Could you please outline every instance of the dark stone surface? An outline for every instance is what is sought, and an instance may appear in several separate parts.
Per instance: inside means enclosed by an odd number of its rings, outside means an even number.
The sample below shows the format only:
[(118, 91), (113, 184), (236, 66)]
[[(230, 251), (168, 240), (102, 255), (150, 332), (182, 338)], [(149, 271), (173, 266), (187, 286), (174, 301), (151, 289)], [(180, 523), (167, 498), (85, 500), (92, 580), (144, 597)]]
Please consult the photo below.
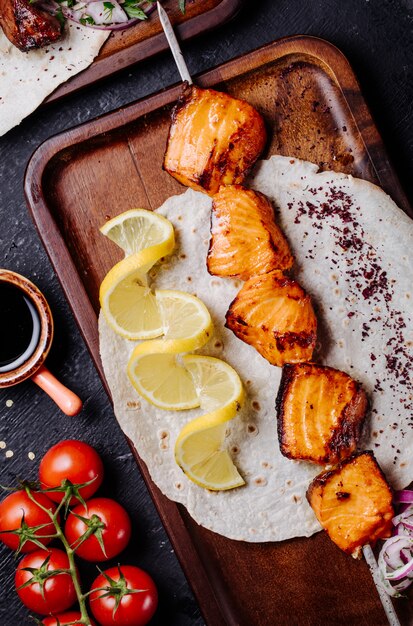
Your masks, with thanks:
[[(0, 392), (0, 440), (6, 442), (8, 448), (0, 450), (1, 484), (12, 484), (17, 476), (35, 478), (39, 459), (52, 444), (64, 438), (80, 438), (93, 444), (103, 456), (106, 469), (105, 494), (115, 496), (131, 513), (134, 526), (133, 539), (122, 561), (140, 565), (152, 574), (160, 588), (160, 609), (154, 624), (174, 626), (199, 626), (203, 621), (123, 436), (114, 418), (111, 407), (89, 357), (27, 211), (23, 195), (22, 184), (25, 167), (32, 152), (47, 137), (176, 82), (177, 72), (169, 54), (163, 54), (61, 103), (38, 111), (0, 140), (0, 266), (21, 272), (38, 284), (49, 300), (56, 322), (56, 337), (48, 362), (50, 368), (86, 401), (82, 415), (73, 419), (63, 416), (46, 396), (30, 382)], [(346, 54), (355, 70), (393, 162), (408, 195), (413, 201), (413, 185), (411, 173), (413, 166), (413, 0), (262, 0), (255, 2), (250, 0), (235, 21), (185, 46), (185, 53), (190, 70), (194, 74), (282, 36), (306, 33), (330, 40)], [(7, 550), (0, 551), (0, 579), (1, 591), (0, 626), (32, 623), (13, 591), (15, 561)], [(94, 577), (93, 566), (81, 567), (85, 582)], [(27, 456), (31, 450), (37, 457), (32, 462)], [(6, 449), (15, 452), (12, 458), (6, 458)], [(14, 400), (10, 409), (5, 405), (8, 399)]]

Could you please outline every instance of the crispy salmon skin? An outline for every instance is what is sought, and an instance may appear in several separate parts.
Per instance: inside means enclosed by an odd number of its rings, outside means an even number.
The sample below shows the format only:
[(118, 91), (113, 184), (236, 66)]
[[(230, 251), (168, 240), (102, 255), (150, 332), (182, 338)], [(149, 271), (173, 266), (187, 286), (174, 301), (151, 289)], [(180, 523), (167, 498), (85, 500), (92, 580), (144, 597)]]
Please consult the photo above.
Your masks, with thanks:
[(219, 191), (213, 198), (211, 221), (211, 238), (207, 261), (207, 267), (210, 274), (221, 276), (231, 276), (246, 280), (252, 276), (269, 272), (275, 269), (284, 270), (291, 268), (294, 260), (288, 244), (281, 230), (275, 222), (273, 208), (269, 200), (262, 194), (238, 185), (221, 186)]
[(292, 459), (305, 460), (320, 464), (335, 464), (351, 455), (356, 449), (361, 433), (368, 404), (366, 395), (360, 384), (344, 372), (328, 367), (307, 363), (284, 365), (276, 403), (279, 442), (282, 455)]
[(204, 89), (186, 84), (182, 95), (173, 112), (164, 160), (163, 168), (185, 186), (214, 195), (222, 184), (241, 184), (265, 146), (266, 140), (266, 132), (263, 118), (253, 107), (246, 102), (232, 97), (227, 94), (210, 89)]
[(255, 276), (246, 281), (237, 296), (231, 304), (226, 316), (226, 327), (232, 330), (235, 335), (247, 343), (255, 347), (258, 352), (273, 365), (282, 366), (286, 363), (305, 362), (311, 360), (316, 341), (317, 323), (310, 298), (296, 281), (286, 276), (278, 269), (260, 276)]
[(364, 451), (349, 458), (331, 470), (323, 472), (314, 479), (307, 490), (307, 498), (317, 518), (333, 542), (344, 551), (357, 557), (365, 544), (374, 545), (377, 540), (389, 537), (391, 534), (394, 511), (392, 503), (392, 492), (372, 452)]

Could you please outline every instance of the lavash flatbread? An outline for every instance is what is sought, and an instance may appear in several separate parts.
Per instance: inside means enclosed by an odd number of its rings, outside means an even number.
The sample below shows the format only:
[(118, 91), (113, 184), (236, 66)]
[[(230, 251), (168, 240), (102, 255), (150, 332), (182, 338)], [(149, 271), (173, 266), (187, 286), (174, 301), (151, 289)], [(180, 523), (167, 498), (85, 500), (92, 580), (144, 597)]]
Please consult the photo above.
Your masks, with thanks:
[[(413, 479), (413, 389), (408, 370), (413, 360), (413, 293), (411, 287), (413, 267), (409, 254), (413, 241), (413, 223), (381, 189), (364, 181), (333, 172), (317, 173), (317, 165), (277, 156), (260, 164), (250, 184), (273, 200), (279, 222), (289, 240), (296, 259), (293, 274), (312, 296), (320, 322), (319, 355), (323, 363), (345, 370), (364, 384), (372, 404), (363, 447), (372, 449), (394, 488), (406, 486)], [(186, 290), (199, 296), (209, 308), (215, 325), (215, 336), (202, 352), (224, 359), (239, 372), (249, 396), (241, 415), (231, 422), (228, 444), (237, 466), (246, 480), (246, 486), (229, 492), (211, 493), (191, 483), (176, 465), (173, 456), (174, 441), (182, 426), (201, 411), (168, 412), (157, 409), (138, 396), (126, 376), (126, 364), (134, 345), (111, 332), (102, 316), (99, 321), (101, 358), (113, 398), (116, 415), (123, 430), (132, 440), (155, 482), (168, 497), (184, 504), (197, 522), (214, 531), (234, 539), (256, 542), (281, 540), (298, 536), (308, 536), (321, 529), (304, 497), (308, 484), (321, 469), (308, 463), (288, 460), (279, 453), (274, 402), (280, 379), (280, 369), (270, 365), (252, 347), (245, 344), (223, 327), (226, 310), (240, 288), (241, 282), (209, 276), (204, 263), (208, 247), (211, 199), (188, 189), (184, 194), (170, 198), (158, 211), (173, 223), (177, 237), (176, 252), (154, 271), (154, 287)]]
[(0, 137), (18, 124), (39, 106), (43, 100), (61, 84), (90, 65), (110, 33), (106, 31), (92, 29), (69, 22), (65, 26), (64, 33), (60, 40), (43, 48), (26, 52), (22, 52), (9, 41), (0, 28)]

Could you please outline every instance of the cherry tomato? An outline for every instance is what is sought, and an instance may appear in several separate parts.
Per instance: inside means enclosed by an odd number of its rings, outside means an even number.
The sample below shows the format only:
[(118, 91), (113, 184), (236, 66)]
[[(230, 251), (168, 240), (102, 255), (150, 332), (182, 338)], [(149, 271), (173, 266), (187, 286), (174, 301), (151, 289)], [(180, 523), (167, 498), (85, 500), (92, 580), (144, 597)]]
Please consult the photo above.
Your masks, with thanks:
[[(25, 535), (30, 534), (30, 529), (25, 530), (26, 526), (30, 527), (34, 527), (46, 524), (48, 525), (36, 531), (34, 535), (49, 535), (54, 534), (55, 528), (48, 515), (32, 501), (24, 490), (19, 490), (8, 495), (0, 504), (0, 541), (13, 550), (17, 550), (21, 541), (22, 545), (21, 552), (26, 553), (40, 549), (33, 541), (27, 541), (23, 542)], [(54, 513), (56, 509), (56, 504), (50, 500), (47, 496), (41, 493), (33, 492), (33, 496), (37, 502)], [(50, 543), (51, 538), (37, 539), (41, 544), (46, 545)], [(3, 531), (13, 530), (21, 529), (21, 534), (6, 533)]]
[[(68, 479), (74, 484), (79, 484), (88, 482), (94, 480), (91, 484), (79, 490), (80, 494), (85, 500), (91, 497), (97, 490), (102, 483), (104, 471), (102, 460), (94, 448), (83, 442), (75, 440), (66, 440), (57, 444), (50, 448), (41, 461), (39, 469), (39, 476), (42, 488), (44, 489), (61, 486), (63, 480)], [(56, 502), (60, 502), (64, 496), (63, 492), (48, 492), (49, 497)], [(70, 499), (71, 504), (78, 503), (77, 498), (73, 497)]]
[[(81, 613), (78, 611), (70, 611), (70, 612), (59, 614), (55, 616), (49, 616), (44, 618), (41, 623), (45, 626), (59, 626), (70, 625), (81, 619)], [(90, 619), (90, 626), (96, 626), (96, 622)]]
[[(125, 509), (114, 500), (107, 498), (95, 498), (88, 501), (86, 509), (83, 505), (76, 506), (68, 516), (65, 527), (65, 535), (70, 545), (76, 549), (76, 555), (88, 561), (104, 561), (119, 555), (126, 547), (131, 537), (131, 524), (129, 516)], [(76, 548), (78, 539), (92, 527), (97, 528), (97, 533), (91, 535)], [(106, 551), (103, 552), (98, 540), (99, 535)], [(88, 523), (84, 522), (75, 515), (88, 519)]]
[[(107, 569), (104, 574), (114, 581), (118, 582), (119, 588), (123, 590), (119, 595), (120, 602), (118, 607), (115, 611), (116, 594), (105, 596), (105, 591), (94, 591), (90, 596), (90, 605), (92, 613), (101, 626), (145, 626), (150, 620), (156, 611), (158, 600), (158, 595), (156, 587), (151, 577), (138, 567), (124, 565)], [(108, 587), (110, 586), (108, 580), (101, 573), (92, 584), (91, 590)], [(138, 593), (128, 593), (128, 589), (142, 590)]]
[[(40, 583), (35, 581), (42, 575), (37, 572), (24, 571), (24, 568), (35, 568), (45, 573), (51, 571), (70, 568), (67, 554), (60, 549), (52, 548), (51, 549), (39, 550), (26, 555), (18, 565), (15, 577), (15, 586), (20, 599), (30, 610), (40, 614), (55, 614), (64, 611), (73, 605), (77, 598), (73, 582), (70, 574), (63, 573), (47, 578), (44, 582), (43, 596)], [(33, 583), (23, 588), (19, 588), (32, 578)], [(44, 563), (48, 557), (48, 562)]]

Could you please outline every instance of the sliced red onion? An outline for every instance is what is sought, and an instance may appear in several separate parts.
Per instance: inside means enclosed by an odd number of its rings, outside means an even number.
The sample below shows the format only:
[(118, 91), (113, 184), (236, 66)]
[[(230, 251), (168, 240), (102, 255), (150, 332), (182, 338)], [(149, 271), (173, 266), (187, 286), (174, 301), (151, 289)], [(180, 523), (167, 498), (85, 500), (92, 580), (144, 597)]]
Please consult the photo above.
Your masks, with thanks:
[(378, 560), (378, 565), (382, 574), (382, 585), (388, 594), (394, 597), (400, 596), (402, 592), (412, 583), (413, 575), (413, 538), (405, 535), (396, 535), (385, 541), (380, 552)]
[(397, 515), (393, 518), (392, 522), (395, 526), (398, 525), (398, 524), (411, 516), (413, 521), (413, 505), (410, 505), (404, 509), (401, 513)]
[[(85, 0), (85, 2), (79, 2), (72, 7), (68, 7), (64, 3), (60, 4), (54, 0), (38, 0), (37, 3), (43, 9), (54, 15), (59, 11), (67, 19), (85, 26), (99, 30), (112, 30), (110, 31), (122, 30), (142, 21), (139, 17), (128, 18), (128, 16), (121, 6), (125, 1), (110, 0), (110, 3), (114, 8), (104, 6), (104, 0)], [(148, 16), (155, 8), (155, 4), (148, 0), (140, 2), (137, 0), (136, 5)], [(109, 22), (109, 14), (111, 14), (111, 19)]]
[(397, 492), (396, 492), (394, 497), (394, 501), (397, 503), (413, 503), (413, 490), (401, 490)]
[(408, 562), (402, 567), (400, 567), (396, 570), (392, 572), (386, 572), (385, 578), (390, 581), (394, 580), (399, 581), (408, 576), (413, 570), (413, 555)]
[(108, 25), (128, 22), (128, 17), (116, 0), (110, 0), (110, 2), (103, 0), (88, 2), (85, 15), (93, 18), (95, 25)]

